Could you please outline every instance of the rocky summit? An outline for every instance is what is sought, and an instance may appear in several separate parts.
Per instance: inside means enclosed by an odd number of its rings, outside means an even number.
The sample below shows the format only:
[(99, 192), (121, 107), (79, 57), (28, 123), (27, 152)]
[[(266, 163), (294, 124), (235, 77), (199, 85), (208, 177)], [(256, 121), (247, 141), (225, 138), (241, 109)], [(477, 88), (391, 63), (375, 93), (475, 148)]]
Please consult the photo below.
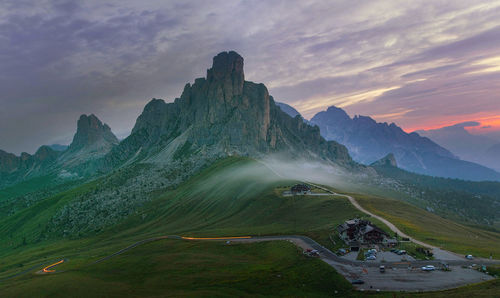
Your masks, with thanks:
[(292, 118), (276, 106), (265, 85), (246, 81), (244, 75), (244, 60), (238, 53), (232, 51), (221, 53), (214, 57), (212, 67), (208, 69), (206, 77), (196, 79), (193, 84), (186, 84), (181, 96), (171, 103), (167, 103), (159, 99), (154, 99), (145, 106), (143, 113), (139, 116), (130, 136), (111, 152), (107, 159), (112, 162), (121, 162), (134, 156), (148, 156), (148, 161), (165, 162), (177, 156), (184, 156), (195, 153), (199, 155), (246, 155), (258, 157), (263, 154), (283, 152), (295, 156), (319, 158), (343, 165), (351, 165), (352, 161), (345, 147), (334, 141), (327, 141), (321, 136), (318, 128), (307, 125), (299, 118)]
[(41, 175), (56, 174), (62, 171), (67, 172), (77, 172), (89, 175), (93, 174), (98, 168), (101, 168), (101, 158), (120, 142), (113, 133), (108, 125), (102, 123), (94, 114), (90, 115), (82, 115), (77, 122), (77, 130), (72, 142), (68, 148), (63, 147), (62, 151), (57, 151), (49, 146), (41, 146), (33, 156), (24, 152), (19, 156), (5, 152), (0, 150), (0, 186), (9, 184)]
[(118, 139), (116, 137), (111, 131), (110, 127), (106, 124), (104, 124), (94, 115), (92, 114), (88, 116), (82, 114), (77, 123), (77, 131), (70, 146), (68, 147), (69, 151), (75, 151), (91, 147), (95, 149), (102, 149), (106, 150), (106, 148), (119, 143)]

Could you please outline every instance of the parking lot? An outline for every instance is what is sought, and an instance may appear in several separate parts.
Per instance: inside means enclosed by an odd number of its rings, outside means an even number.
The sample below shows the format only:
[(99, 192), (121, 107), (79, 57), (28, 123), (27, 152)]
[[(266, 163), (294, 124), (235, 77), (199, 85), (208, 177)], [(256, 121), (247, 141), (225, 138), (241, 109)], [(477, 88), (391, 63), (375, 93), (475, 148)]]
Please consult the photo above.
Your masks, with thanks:
[[(401, 255), (388, 251), (379, 251), (376, 255), (377, 259), (372, 261), (368, 260), (367, 262), (398, 262), (415, 261), (415, 258), (407, 254)], [(358, 253), (357, 251), (352, 251), (354, 252), (349, 252), (349, 253), (342, 256), (344, 258), (348, 260), (356, 260)]]
[(458, 287), (466, 284), (479, 282), (492, 279), (493, 277), (469, 268), (466, 269), (459, 266), (450, 266), (451, 271), (443, 271), (439, 270), (427, 272), (417, 268), (408, 269), (407, 267), (390, 268), (386, 266), (386, 273), (380, 273), (378, 268), (374, 267), (366, 267), (346, 265), (340, 265), (337, 263), (326, 260), (325, 261), (334, 267), (345, 276), (349, 280), (362, 279), (365, 283), (361, 285), (355, 285), (355, 287), (361, 290), (373, 290), (390, 291), (394, 290), (411, 291), (424, 291), (439, 290)]
[(402, 255), (399, 255), (395, 253), (388, 251), (381, 251), (377, 253), (377, 261), (382, 262), (384, 261), (389, 262), (394, 262), (403, 261), (401, 262), (408, 261), (416, 261), (414, 260), (416, 259), (411, 256), (406, 254)]

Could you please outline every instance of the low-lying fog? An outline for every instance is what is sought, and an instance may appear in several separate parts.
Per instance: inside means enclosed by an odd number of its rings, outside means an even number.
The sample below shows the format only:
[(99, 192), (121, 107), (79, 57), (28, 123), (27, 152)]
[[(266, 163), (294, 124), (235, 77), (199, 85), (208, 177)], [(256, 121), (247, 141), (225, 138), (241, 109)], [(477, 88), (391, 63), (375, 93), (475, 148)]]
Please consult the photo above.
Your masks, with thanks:
[(221, 171), (198, 184), (197, 191), (214, 193), (218, 191), (224, 191), (225, 188), (231, 187), (241, 187), (241, 194), (257, 191), (277, 182), (282, 181), (296, 181), (313, 183), (326, 185), (341, 189), (352, 189), (354, 176), (341, 168), (333, 164), (323, 163), (317, 161), (299, 160), (291, 160), (279, 155), (268, 156), (268, 157), (243, 164), (233, 165)]

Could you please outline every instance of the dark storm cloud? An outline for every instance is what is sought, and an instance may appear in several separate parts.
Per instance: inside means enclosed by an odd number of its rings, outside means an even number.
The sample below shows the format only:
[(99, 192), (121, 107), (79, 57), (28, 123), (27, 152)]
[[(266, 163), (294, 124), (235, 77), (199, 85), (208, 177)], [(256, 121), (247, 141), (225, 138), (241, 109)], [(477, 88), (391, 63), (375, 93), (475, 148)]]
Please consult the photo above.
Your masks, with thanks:
[(275, 99), (293, 104), (308, 117), (332, 104), (340, 104), (351, 113), (377, 115), (379, 120), (395, 120), (404, 127), (446, 115), (463, 115), (470, 112), (498, 111), (498, 72), (484, 70), (496, 63), (486, 60), (500, 54), (500, 3), (496, 1), (470, 1), (466, 3), (451, 1), (400, 2), (396, 1), (229, 1), (48, 1), (7, 1), (0, 2), (0, 145), (0, 149), (16, 152), (26, 151), (33, 152), (40, 144), (71, 141), (78, 116), (83, 113), (95, 113), (121, 136), (126, 136), (146, 102), (154, 96), (171, 100), (180, 95), (184, 84), (204, 75), (214, 55), (223, 50), (235, 50), (244, 56), (246, 79), (265, 83)]

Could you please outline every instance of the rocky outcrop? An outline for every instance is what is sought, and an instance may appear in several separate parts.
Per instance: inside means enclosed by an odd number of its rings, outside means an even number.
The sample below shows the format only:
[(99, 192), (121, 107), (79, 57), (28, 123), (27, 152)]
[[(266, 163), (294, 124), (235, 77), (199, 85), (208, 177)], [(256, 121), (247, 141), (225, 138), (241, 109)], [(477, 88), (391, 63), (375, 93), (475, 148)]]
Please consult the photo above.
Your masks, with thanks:
[[(201, 154), (229, 155), (233, 154), (255, 156), (271, 153), (284, 153), (296, 156), (322, 158), (341, 164), (350, 165), (352, 161), (345, 147), (333, 141), (329, 142), (322, 138), (318, 128), (307, 125), (299, 118), (291, 118), (277, 106), (264, 85), (244, 80), (244, 61), (240, 55), (233, 51), (220, 53), (213, 58), (213, 65), (207, 72), (206, 78), (198, 78), (191, 84), (186, 84), (181, 96), (172, 103), (167, 103), (159, 99), (153, 99), (145, 107), (143, 113), (139, 116), (130, 136), (122, 142), (106, 157), (108, 165), (126, 160), (135, 156), (151, 156), (156, 154), (155, 160), (172, 158), (172, 153), (180, 149)], [(164, 149), (174, 144), (180, 148)]]
[(397, 163), (394, 154), (390, 153), (381, 159), (371, 164), (371, 166), (382, 166), (397, 167)]
[(0, 150), (0, 172), (3, 173), (9, 173), (18, 169), (19, 168), (21, 159), (15, 155), (11, 153), (6, 152), (2, 150)]
[(68, 149), (70, 151), (76, 151), (89, 148), (106, 150), (108, 148), (119, 143), (118, 139), (116, 137), (111, 131), (110, 127), (106, 124), (103, 124), (95, 115), (91, 114), (92, 115), (81, 115), (77, 123), (77, 131)]
[(77, 122), (77, 131), (70, 146), (65, 151), (57, 151), (48, 146), (41, 146), (34, 155), (23, 152), (20, 156), (0, 151), (0, 187), (6, 185), (37, 176), (51, 174), (56, 175), (61, 171), (66, 171), (76, 174), (78, 173), (88, 175), (95, 173), (98, 169), (102, 168), (102, 157), (106, 155), (109, 151), (119, 143), (118, 139), (111, 131), (108, 125), (104, 124), (94, 115), (82, 115)]
[(46, 169), (47, 169), (54, 165), (57, 159), (60, 155), (60, 152), (55, 151), (47, 146), (43, 146), (38, 149), (34, 155), (31, 155), (25, 152), (21, 153), (19, 156), (0, 150), (0, 187), (44, 173)]
[[(91, 114), (92, 115), (81, 115), (77, 123), (77, 131), (74, 136), (73, 140), (66, 151), (64, 151), (58, 161), (59, 164), (64, 167), (74, 169), (78, 168), (78, 171), (91, 172), (96, 168), (98, 168), (100, 162), (95, 163), (91, 166), (89, 166), (89, 162), (100, 159), (112, 150), (119, 142), (108, 125), (101, 122), (95, 115)], [(85, 169), (85, 167), (89, 167), (89, 169)]]

